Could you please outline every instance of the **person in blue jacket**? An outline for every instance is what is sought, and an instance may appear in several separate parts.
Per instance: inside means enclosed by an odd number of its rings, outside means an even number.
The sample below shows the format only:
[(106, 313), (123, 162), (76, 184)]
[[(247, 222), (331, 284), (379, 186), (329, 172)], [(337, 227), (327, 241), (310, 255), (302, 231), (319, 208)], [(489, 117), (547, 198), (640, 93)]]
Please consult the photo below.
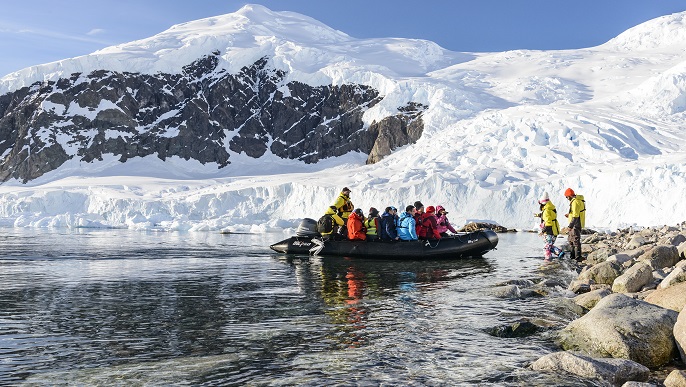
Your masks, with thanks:
[(381, 217), (380, 235), (382, 240), (390, 241), (394, 241), (399, 239), (397, 232), (396, 225), (398, 217), (397, 215), (397, 209), (392, 206), (388, 206), (385, 210)]
[(401, 240), (408, 241), (413, 240), (417, 240), (418, 238), (416, 231), (416, 225), (414, 217), (417, 211), (415, 207), (409, 204), (406, 208), (405, 212), (401, 213), (401, 214), (397, 222), (397, 228), (398, 236)]

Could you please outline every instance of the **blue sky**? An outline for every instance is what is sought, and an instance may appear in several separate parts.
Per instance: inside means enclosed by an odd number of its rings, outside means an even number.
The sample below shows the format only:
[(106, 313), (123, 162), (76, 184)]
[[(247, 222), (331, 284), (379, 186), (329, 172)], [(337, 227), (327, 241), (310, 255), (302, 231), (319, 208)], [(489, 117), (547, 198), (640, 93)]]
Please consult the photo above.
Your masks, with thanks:
[(4, 59), (0, 62), (0, 76), (29, 66), (86, 54), (108, 46), (151, 36), (177, 23), (233, 12), (248, 3), (258, 3), (276, 11), (288, 10), (304, 14), (357, 38), (391, 37), (419, 38), (431, 40), (450, 50), (459, 51), (504, 51), (514, 49), (564, 49), (589, 47), (601, 44), (629, 28), (656, 17), (686, 10), (686, 2), (682, 0), (584, 0), (566, 1), (544, 0), (413, 0), (349, 0), (341, 1), (319, 0), (208, 1), (168, 0), (22, 0), (3, 2), (0, 6), (0, 50)]

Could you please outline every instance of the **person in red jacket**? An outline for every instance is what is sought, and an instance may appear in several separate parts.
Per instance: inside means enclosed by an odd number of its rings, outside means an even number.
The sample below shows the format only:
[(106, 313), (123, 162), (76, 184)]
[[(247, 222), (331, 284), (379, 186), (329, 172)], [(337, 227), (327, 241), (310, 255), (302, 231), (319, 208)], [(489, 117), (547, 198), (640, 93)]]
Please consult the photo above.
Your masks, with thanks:
[(426, 212), (422, 215), (422, 219), (421, 219), (423, 227), (424, 235), (419, 237), (421, 239), (441, 239), (441, 235), (438, 229), (437, 218), (435, 214), (435, 209), (432, 205), (426, 208)]
[(348, 240), (366, 240), (366, 230), (363, 224), (364, 220), (364, 216), (362, 210), (358, 208), (353, 212), (349, 215), (347, 224), (348, 236)]

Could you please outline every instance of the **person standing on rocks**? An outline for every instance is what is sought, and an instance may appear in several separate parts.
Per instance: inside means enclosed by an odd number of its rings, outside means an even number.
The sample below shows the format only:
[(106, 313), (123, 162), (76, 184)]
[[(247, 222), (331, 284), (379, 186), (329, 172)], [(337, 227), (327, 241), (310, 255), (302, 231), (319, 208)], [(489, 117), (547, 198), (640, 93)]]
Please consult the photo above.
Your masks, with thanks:
[(581, 246), (581, 231), (585, 226), (585, 202), (582, 195), (577, 195), (571, 188), (567, 188), (564, 194), (566, 198), (570, 201), (570, 211), (565, 216), (569, 219), (568, 240), (571, 248), (572, 258), (579, 262), (583, 260)]
[(336, 199), (333, 205), (336, 209), (338, 217), (339, 216), (343, 219), (344, 225), (339, 228), (339, 232), (343, 237), (347, 237), (347, 224), (348, 218), (354, 209), (353, 203), (351, 202), (350, 197), (351, 190), (347, 187), (344, 187), (339, 195)]
[(553, 203), (549, 200), (549, 196), (547, 192), (544, 192), (539, 202), (541, 212), (535, 213), (534, 216), (541, 218), (541, 234), (545, 239), (545, 245), (544, 249), (545, 255), (545, 260), (549, 260), (553, 257), (563, 258), (564, 252), (559, 248), (554, 245), (555, 242), (559, 233), (559, 225), (557, 219), (556, 209)]

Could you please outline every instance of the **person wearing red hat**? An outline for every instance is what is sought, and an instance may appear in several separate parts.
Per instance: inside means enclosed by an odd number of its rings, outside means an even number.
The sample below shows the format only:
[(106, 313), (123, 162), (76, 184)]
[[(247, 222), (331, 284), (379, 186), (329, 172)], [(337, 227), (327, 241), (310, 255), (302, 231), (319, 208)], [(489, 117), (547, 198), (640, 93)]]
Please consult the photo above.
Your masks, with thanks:
[(426, 212), (421, 216), (421, 221), (422, 225), (420, 239), (441, 239), (441, 235), (438, 230), (437, 218), (435, 214), (435, 206), (430, 206), (426, 208)]
[(565, 216), (569, 219), (568, 234), (568, 240), (571, 248), (572, 258), (579, 262), (583, 261), (581, 242), (581, 232), (585, 225), (585, 213), (586, 209), (583, 195), (577, 195), (571, 188), (567, 188), (564, 194), (566, 198), (570, 201), (570, 211)]

